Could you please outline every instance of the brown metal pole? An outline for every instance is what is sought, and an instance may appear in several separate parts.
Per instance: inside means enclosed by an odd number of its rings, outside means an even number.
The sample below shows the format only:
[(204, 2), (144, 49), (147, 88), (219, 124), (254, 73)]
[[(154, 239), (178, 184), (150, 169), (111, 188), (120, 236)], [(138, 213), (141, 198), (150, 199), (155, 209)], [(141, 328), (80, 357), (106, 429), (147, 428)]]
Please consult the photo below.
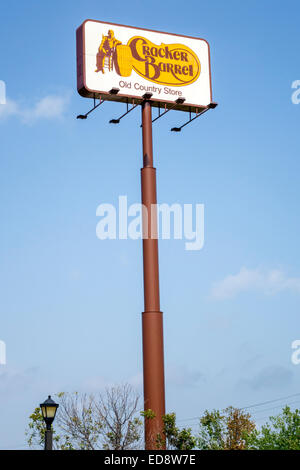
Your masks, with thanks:
[(150, 450), (157, 449), (157, 438), (158, 434), (163, 437), (163, 426), (162, 417), (165, 413), (164, 355), (163, 336), (163, 315), (160, 310), (159, 285), (158, 240), (156, 236), (157, 230), (156, 189), (156, 170), (153, 166), (152, 123), (151, 103), (145, 100), (142, 105), (143, 160), (143, 166), (141, 173), (142, 204), (147, 209), (143, 214), (143, 257), (144, 279), (144, 311), (142, 315), (143, 347), (144, 404), (144, 411), (151, 410), (156, 414), (154, 419), (145, 418), (145, 448)]

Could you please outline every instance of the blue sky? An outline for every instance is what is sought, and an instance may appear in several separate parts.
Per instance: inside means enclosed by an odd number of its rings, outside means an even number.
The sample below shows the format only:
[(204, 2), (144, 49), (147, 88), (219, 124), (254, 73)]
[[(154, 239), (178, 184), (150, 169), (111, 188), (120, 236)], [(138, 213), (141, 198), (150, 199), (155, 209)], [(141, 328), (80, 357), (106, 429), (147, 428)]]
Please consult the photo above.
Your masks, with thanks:
[[(183, 241), (160, 240), (160, 272), (161, 308), (164, 313), (167, 410), (176, 412), (181, 424), (193, 424), (197, 421), (184, 421), (202, 413), (204, 409), (248, 405), (300, 393), (300, 367), (291, 363), (291, 341), (300, 338), (299, 309), (300, 292), (299, 225), (299, 128), (300, 106), (292, 103), (292, 82), (299, 79), (299, 2), (221, 1), (188, 1), (181, 5), (168, 1), (143, 4), (137, 1), (107, 3), (88, 0), (25, 2), (13, 0), (1, 7), (0, 80), (6, 81), (7, 105), (0, 105), (0, 174), (1, 210), (0, 255), (1, 314), (0, 337), (7, 345), (7, 365), (0, 365), (0, 448), (22, 448), (25, 444), (24, 431), (30, 411), (51, 393), (76, 390), (97, 391), (106, 385), (127, 381), (141, 389), (141, 313), (143, 308), (141, 240), (99, 240), (96, 236), (96, 207), (103, 202), (116, 204), (120, 195), (127, 195), (129, 204), (140, 201), (141, 136), (139, 111), (133, 112), (118, 126), (108, 125), (109, 119), (123, 113), (122, 104), (106, 103), (86, 121), (76, 121), (76, 115), (88, 110), (91, 104), (76, 93), (75, 29), (88, 18), (206, 38), (211, 48), (213, 98), (220, 105), (176, 135), (168, 130), (185, 119), (182, 113), (170, 113), (154, 126), (154, 156), (158, 174), (158, 202), (205, 204), (205, 245), (201, 251), (185, 251)], [(255, 408), (254, 413), (258, 421), (266, 415)], [(274, 403), (279, 405), (296, 398)]]

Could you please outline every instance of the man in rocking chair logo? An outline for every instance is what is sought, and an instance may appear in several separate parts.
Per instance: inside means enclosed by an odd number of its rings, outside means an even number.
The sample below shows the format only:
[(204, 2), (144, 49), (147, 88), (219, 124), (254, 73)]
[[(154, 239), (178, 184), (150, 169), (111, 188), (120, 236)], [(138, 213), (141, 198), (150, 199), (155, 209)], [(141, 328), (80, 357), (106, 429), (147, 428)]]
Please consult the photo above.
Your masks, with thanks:
[(113, 55), (115, 51), (116, 46), (123, 44), (116, 39), (112, 30), (109, 30), (107, 36), (102, 35), (102, 41), (99, 47), (97, 55), (97, 67), (95, 71), (96, 72), (102, 71), (103, 75), (105, 73), (104, 69), (105, 65), (105, 60), (107, 57), (108, 61), (107, 67), (109, 71), (113, 70)]

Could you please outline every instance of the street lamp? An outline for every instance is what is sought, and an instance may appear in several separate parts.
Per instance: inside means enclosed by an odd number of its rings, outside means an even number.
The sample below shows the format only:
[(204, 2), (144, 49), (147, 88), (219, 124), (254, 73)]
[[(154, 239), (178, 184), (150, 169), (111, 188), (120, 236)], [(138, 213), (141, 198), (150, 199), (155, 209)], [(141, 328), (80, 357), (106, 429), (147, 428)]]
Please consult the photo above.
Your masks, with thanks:
[(45, 445), (44, 449), (47, 450), (52, 450), (53, 431), (51, 426), (53, 421), (54, 421), (57, 409), (60, 406), (52, 400), (50, 395), (49, 395), (47, 400), (46, 400), (41, 404), (40, 405), (42, 411), (42, 415), (46, 424), (45, 439)]

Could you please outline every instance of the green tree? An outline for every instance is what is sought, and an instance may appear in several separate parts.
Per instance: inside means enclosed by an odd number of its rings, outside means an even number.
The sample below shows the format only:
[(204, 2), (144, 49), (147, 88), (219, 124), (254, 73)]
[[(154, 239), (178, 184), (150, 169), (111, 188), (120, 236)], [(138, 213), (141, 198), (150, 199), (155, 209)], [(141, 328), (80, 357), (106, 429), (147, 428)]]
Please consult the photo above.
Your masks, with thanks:
[[(40, 408), (35, 408), (34, 412), (30, 415), (29, 419), (29, 423), (25, 433), (30, 448), (43, 448), (45, 440), (45, 423)], [(72, 450), (73, 448), (67, 436), (62, 437), (57, 434), (55, 429), (53, 429), (53, 449)]]
[[(138, 408), (139, 398), (130, 385), (126, 385), (108, 388), (102, 393), (96, 396), (76, 393), (61, 393), (56, 395), (59, 406), (55, 423), (53, 437), (53, 448), (63, 450), (91, 450), (100, 449), (125, 450), (142, 448), (142, 423), (138, 416)], [(30, 447), (37, 448), (43, 447), (45, 435), (45, 425), (40, 409), (36, 408), (30, 417), (28, 427), (26, 431), (27, 441)]]
[(214, 410), (210, 412), (206, 410), (204, 414), (200, 419), (200, 430), (198, 438), (198, 447), (202, 450), (244, 450), (246, 447), (246, 443), (245, 436), (251, 435), (251, 434), (255, 429), (255, 425), (249, 413), (245, 413), (241, 410), (233, 407), (227, 407), (222, 413), (218, 410)]
[(163, 416), (164, 430), (164, 434), (163, 439), (166, 443), (167, 449), (186, 450), (191, 450), (195, 448), (197, 442), (195, 437), (192, 434), (192, 429), (188, 428), (179, 429), (176, 425), (176, 413), (170, 413)]
[(198, 447), (202, 450), (223, 450), (225, 447), (225, 439), (226, 431), (225, 416), (221, 414), (220, 410), (214, 410), (210, 413), (207, 409), (203, 415), (200, 419), (200, 430), (198, 438)]
[(257, 430), (247, 436), (246, 437), (246, 444), (248, 449), (261, 450), (300, 450), (300, 413), (298, 409), (291, 411), (290, 407), (286, 406), (278, 416), (268, 418), (270, 422), (263, 426), (262, 426), (261, 430)]
[[(176, 424), (176, 413), (165, 414), (162, 418), (163, 424), (163, 431), (162, 435), (158, 434), (157, 436), (154, 436), (153, 442), (156, 443), (157, 450), (158, 449), (166, 448), (168, 450), (191, 450), (195, 448), (197, 442), (196, 438), (192, 434), (192, 430), (188, 428), (179, 429)], [(141, 412), (141, 415), (146, 419), (155, 419), (155, 413), (150, 409)]]

